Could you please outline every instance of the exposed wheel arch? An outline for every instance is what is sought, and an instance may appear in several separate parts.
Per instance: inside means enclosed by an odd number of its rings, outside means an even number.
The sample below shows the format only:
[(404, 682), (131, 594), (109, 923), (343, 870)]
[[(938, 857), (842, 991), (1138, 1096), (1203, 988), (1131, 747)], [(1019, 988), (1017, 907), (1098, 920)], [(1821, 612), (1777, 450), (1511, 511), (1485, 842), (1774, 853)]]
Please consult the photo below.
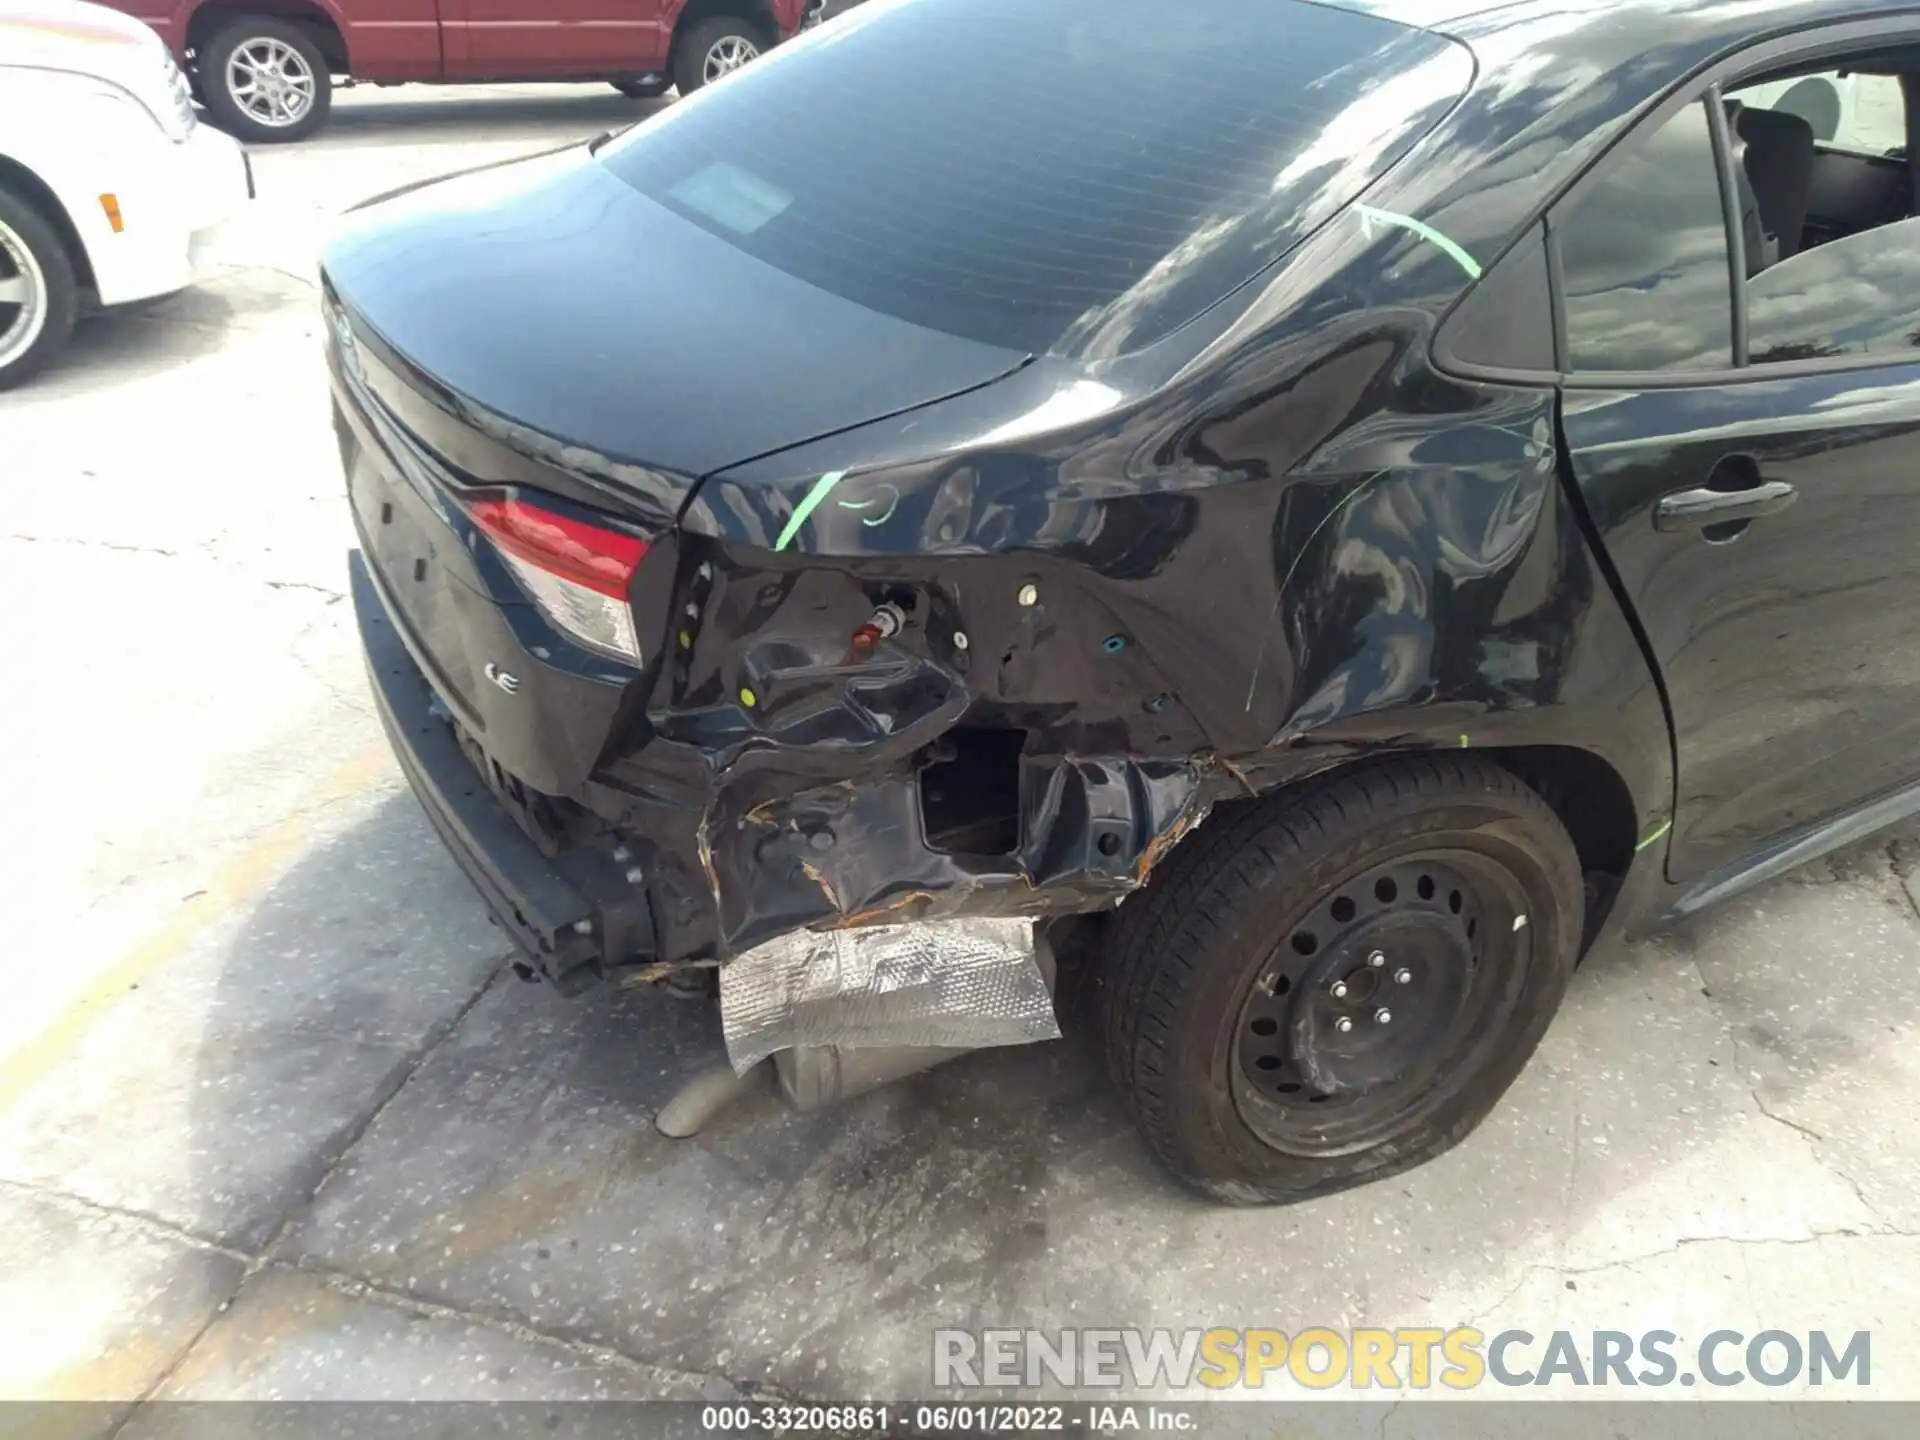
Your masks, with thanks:
[[(1574, 746), (1530, 745), (1522, 746), (1476, 746), (1456, 753), (1469, 753), (1491, 759), (1518, 777), (1545, 800), (1572, 838), (1581, 868), (1590, 880), (1583, 949), (1592, 942), (1635, 855), (1639, 833), (1639, 813), (1629, 783), (1613, 763), (1595, 752)], [(1261, 798), (1393, 763), (1417, 752), (1402, 748), (1352, 756), (1329, 767), (1261, 789)], [(1237, 806), (1256, 802), (1232, 800), (1222, 803), (1202, 829), (1217, 823)]]
[(188, 24), (186, 38), (188, 49), (197, 53), (209, 39), (234, 20), (254, 16), (267, 16), (296, 24), (309, 33), (325, 58), (332, 73), (338, 75), (351, 73), (351, 58), (346, 39), (331, 16), (321, 7), (303, 0), (212, 0), (195, 11)]
[(34, 172), (18, 162), (0, 154), (0, 188), (6, 188), (30, 200), (58, 234), (80, 284), (90, 289), (96, 284), (86, 248), (66, 209), (52, 189)]
[(780, 32), (768, 0), (690, 0), (676, 17), (667, 68), (674, 72), (683, 40), (705, 20), (721, 17), (732, 17), (745, 20), (757, 29), (768, 46), (775, 42)]

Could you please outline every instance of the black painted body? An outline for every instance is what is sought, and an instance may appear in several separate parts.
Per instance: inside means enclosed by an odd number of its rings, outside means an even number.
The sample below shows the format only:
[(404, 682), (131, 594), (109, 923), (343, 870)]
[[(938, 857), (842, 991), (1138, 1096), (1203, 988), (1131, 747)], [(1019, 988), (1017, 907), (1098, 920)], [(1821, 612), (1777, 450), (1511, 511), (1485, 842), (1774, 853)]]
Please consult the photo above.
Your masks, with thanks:
[[(1471, 283), (1467, 265), (1418, 233), (1347, 210), (1170, 335), (1103, 356), (1020, 353), (918, 327), (785, 277), (620, 185), (585, 147), (415, 193), (336, 243), (326, 259), (335, 394), (361, 534), (387, 610), (528, 830), (550, 850), (634, 853), (652, 924), (645, 951), (602, 961), (726, 956), (790, 928), (967, 913), (1071, 914), (1117, 904), (1214, 807), (1385, 752), (1465, 747), (1586, 781), (1558, 798), (1589, 867), (1624, 883), (1615, 925), (1666, 911), (1679, 889), (1913, 779), (1920, 676), (1902, 458), (1920, 417), (1911, 367), (1684, 392), (1572, 395), (1563, 420), (1558, 385), (1447, 374), (1431, 355), (1436, 328)], [(1602, 3), (1356, 7), (1441, 28), (1476, 56), (1473, 86), (1366, 195), (1367, 207), (1423, 220), (1488, 269), (1631, 123), (1691, 74), (1756, 38), (1857, 6)], [(634, 590), (647, 664), (641, 674), (579, 649), (543, 622), (446, 495), (503, 486), (630, 519), (659, 532)], [(1650, 527), (1651, 505), (1711, 463), (1712, 429), (1811, 402), (1831, 390), (1827, 423), (1766, 442), (1809, 499), (1725, 550)], [(1002, 854), (943, 854), (927, 844), (924, 782), (954, 731), (1022, 733), (1018, 834)], [(903, 606), (907, 625), (868, 655), (848, 638), (886, 600)], [(528, 678), (513, 697), (474, 681), (487, 660)], [(816, 36), (768, 64), (802, 68)]]

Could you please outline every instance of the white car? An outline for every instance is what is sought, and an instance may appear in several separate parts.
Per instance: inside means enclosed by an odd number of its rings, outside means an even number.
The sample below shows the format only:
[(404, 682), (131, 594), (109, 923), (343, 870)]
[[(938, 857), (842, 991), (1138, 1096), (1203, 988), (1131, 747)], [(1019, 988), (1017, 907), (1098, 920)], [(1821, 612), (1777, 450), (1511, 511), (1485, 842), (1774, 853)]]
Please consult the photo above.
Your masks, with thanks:
[(233, 139), (199, 124), (183, 77), (156, 33), (135, 19), (80, 0), (0, 0), (0, 390), (19, 383), (48, 364), (66, 344), (83, 302), (112, 306), (168, 294), (192, 283), (212, 230), (243, 207), (253, 190), (246, 154)]

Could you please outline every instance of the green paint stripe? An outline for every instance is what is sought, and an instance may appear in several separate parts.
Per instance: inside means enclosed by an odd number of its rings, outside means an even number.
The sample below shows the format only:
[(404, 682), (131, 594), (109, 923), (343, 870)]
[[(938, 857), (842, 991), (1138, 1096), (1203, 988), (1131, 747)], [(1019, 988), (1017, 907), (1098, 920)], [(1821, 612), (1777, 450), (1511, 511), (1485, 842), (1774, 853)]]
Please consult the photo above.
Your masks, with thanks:
[(1657, 841), (1669, 832), (1672, 826), (1672, 821), (1670, 817), (1656, 829), (1638, 842), (1635, 847), (1635, 853), (1643, 850)]
[(844, 477), (846, 471), (833, 471), (822, 475), (798, 505), (780, 534), (774, 547), (776, 552), (784, 550), (789, 544), (814, 510)]
[(1356, 210), (1365, 219), (1405, 229), (1434, 244), (1458, 263), (1471, 279), (1478, 279), (1483, 272), (1481, 267), (1469, 252), (1449, 237), (1425, 223), (1406, 215), (1360, 204)]

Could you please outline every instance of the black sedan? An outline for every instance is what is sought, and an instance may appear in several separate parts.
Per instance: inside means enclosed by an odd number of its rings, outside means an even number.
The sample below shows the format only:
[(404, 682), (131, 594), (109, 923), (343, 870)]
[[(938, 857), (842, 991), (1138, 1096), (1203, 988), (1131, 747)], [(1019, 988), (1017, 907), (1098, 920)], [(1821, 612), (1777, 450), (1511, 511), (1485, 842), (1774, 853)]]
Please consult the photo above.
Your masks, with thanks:
[[(796, 936), (913, 940), (984, 916), (1020, 922), (1092, 983), (1113, 1071), (1155, 1152), (1186, 1181), (1233, 1203), (1296, 1199), (1389, 1175), (1469, 1134), (1528, 1061), (1584, 952), (1710, 902), (1920, 809), (1920, 193), (1920, 4), (1821, 0), (1339, 0), (894, 0), (860, 7), (621, 136), (438, 183), (361, 213), (324, 262), (337, 429), (362, 547), (351, 565), (376, 692), (401, 761), (437, 827), (524, 953), (523, 972), (571, 990), (596, 977), (717, 988)], [(1848, 96), (1826, 134), (1768, 96)], [(822, 1010), (802, 1029), (811, 1045), (854, 1044)]]

